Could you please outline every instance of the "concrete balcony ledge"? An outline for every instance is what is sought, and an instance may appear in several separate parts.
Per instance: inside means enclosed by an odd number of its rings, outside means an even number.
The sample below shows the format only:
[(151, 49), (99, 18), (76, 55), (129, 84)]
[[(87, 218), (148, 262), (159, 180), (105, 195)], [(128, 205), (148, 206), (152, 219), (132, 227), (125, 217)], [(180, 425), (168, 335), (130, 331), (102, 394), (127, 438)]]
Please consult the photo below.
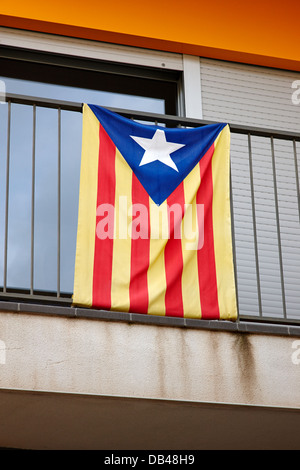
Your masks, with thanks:
[[(190, 448), (219, 448), (276, 447), (297, 448), (299, 439), (297, 432), (300, 420), (300, 338), (298, 326), (259, 324), (252, 322), (231, 322), (181, 319), (55, 306), (20, 303), (0, 302), (0, 428), (0, 444), (4, 447), (37, 448), (112, 448), (145, 447), (145, 442), (154, 448), (179, 448), (183, 443), (169, 431), (175, 429), (179, 437), (184, 427), (186, 439), (183, 444)], [(142, 422), (146, 424), (144, 439), (138, 440)], [(61, 423), (61, 429), (69, 429), (70, 433), (57, 432), (57, 426)], [(157, 436), (167, 436), (160, 443)], [(79, 429), (83, 427), (87, 432), (83, 435)], [(125, 434), (130, 436), (130, 442), (124, 438)], [(104, 435), (102, 429), (111, 431)], [(219, 434), (215, 441), (216, 428)]]
[(249, 321), (241, 319), (235, 322), (229, 321), (181, 318), (150, 315), (143, 315), (134, 313), (100, 310), (75, 307), (36, 304), (17, 302), (0, 301), (0, 311), (6, 312), (23, 313), (30, 313), (34, 314), (60, 316), (68, 318), (77, 318), (94, 320), (119, 321), (130, 323), (148, 324), (150, 325), (213, 330), (243, 333), (250, 333), (274, 335), (282, 335), (300, 337), (300, 325), (267, 322), (266, 320), (262, 321)]
[(189, 320), (141, 315), (61, 307), (43, 307), (36, 305), (16, 303), (13, 309), (13, 304), (0, 305), (0, 388), (68, 393), (83, 393), (95, 395), (119, 396), (201, 402), (206, 401), (270, 406), (299, 407), (300, 341), (290, 327), (223, 322)]

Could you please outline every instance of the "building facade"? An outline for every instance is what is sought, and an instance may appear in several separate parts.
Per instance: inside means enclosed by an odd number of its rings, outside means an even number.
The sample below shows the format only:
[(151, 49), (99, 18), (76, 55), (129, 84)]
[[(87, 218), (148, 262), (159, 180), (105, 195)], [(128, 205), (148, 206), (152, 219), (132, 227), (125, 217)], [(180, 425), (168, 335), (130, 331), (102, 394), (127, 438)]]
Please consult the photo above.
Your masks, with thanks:
[[(26, 449), (295, 449), (299, 448), (300, 356), (300, 142), (300, 63), (297, 48), (297, 26), (291, 27), (298, 8), (294, 3), (262, 5), (252, 1), (248, 12), (237, 12), (233, 1), (224, 8), (219, 1), (212, 7), (192, 2), (187, 12), (178, 4), (152, 4), (151, 9), (143, 10), (133, 1), (128, 5), (101, 6), (88, 2), (84, 12), (82, 6), (54, 3), (51, 12), (33, 2), (1, 6), (0, 27), (0, 253), (0, 447)], [(215, 122), (228, 122), (231, 130), (231, 198), (234, 259), (239, 318), (237, 322), (214, 321), (141, 315), (136, 313), (99, 311), (71, 306), (76, 242), (81, 140), (81, 109), (84, 102), (103, 105), (139, 121), (186, 127)]]

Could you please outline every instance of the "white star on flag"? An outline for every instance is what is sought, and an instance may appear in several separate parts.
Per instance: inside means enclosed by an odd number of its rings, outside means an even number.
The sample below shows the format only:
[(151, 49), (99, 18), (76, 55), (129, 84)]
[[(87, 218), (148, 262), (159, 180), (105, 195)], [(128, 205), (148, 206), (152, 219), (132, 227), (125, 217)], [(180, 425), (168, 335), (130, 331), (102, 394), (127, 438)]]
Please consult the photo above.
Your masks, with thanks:
[(177, 166), (171, 158), (170, 154), (181, 148), (186, 145), (172, 142), (167, 142), (166, 140), (165, 131), (158, 129), (155, 133), (151, 139), (147, 138), (140, 137), (134, 136), (129, 136), (133, 139), (145, 150), (145, 152), (139, 165), (140, 166), (148, 164), (155, 161), (159, 161), (164, 164), (170, 167), (178, 172)]

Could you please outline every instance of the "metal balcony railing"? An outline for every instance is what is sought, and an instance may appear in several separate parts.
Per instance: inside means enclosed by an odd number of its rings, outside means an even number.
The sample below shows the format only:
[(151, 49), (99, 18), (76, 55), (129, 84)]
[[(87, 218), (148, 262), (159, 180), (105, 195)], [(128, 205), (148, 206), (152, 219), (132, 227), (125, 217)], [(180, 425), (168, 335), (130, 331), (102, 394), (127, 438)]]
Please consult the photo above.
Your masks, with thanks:
[[(74, 113), (81, 113), (83, 104), (15, 95), (6, 95), (7, 118), (6, 131), (6, 154), (4, 166), (0, 171), (5, 173), (4, 206), (3, 249), (3, 276), (3, 284), (0, 288), (0, 300), (13, 300), (62, 305), (71, 305), (72, 292), (64, 292), (61, 288), (61, 265), (62, 261), (61, 244), (61, 140), (62, 136), (61, 113), (67, 111)], [(300, 221), (299, 150), (300, 135), (283, 131), (250, 127), (229, 123), (234, 147), (231, 160), (232, 220), (233, 245), (239, 312), (239, 319), (283, 323), (300, 323), (300, 266), (295, 268), (293, 260), (300, 259), (300, 231), (289, 227), (285, 230), (282, 226), (278, 181), (281, 176), (277, 166), (276, 144), (285, 141), (289, 149), (289, 179), (284, 189), (288, 206), (287, 211), (291, 216), (294, 224)], [(8, 260), (10, 207), (9, 202), (11, 171), (10, 161), (12, 140), (12, 108), (16, 104), (32, 108), (32, 120), (31, 197), (30, 227), (31, 232), (30, 251), (30, 281), (28, 287), (8, 286)], [(50, 108), (57, 111), (56, 125), (57, 129), (56, 155), (51, 156), (57, 160), (57, 185), (53, 189), (57, 203), (56, 212), (57, 221), (56, 244), (56, 289), (43, 290), (35, 288), (34, 258), (35, 254), (35, 206), (36, 200), (35, 181), (37, 122), (37, 108)], [(254, 154), (257, 148), (261, 148), (261, 161), (269, 160), (270, 166), (268, 198), (272, 203), (272, 240), (276, 241), (273, 251), (268, 251), (269, 237), (267, 228), (265, 241), (259, 234), (264, 222), (264, 217), (258, 216), (261, 202), (263, 208), (266, 198), (262, 196), (262, 203), (258, 198), (256, 177), (259, 167), (254, 161)], [(113, 111), (132, 119), (175, 127), (195, 127), (213, 123), (207, 121), (167, 115), (163, 115), (109, 108)], [(290, 188), (291, 183), (296, 198), (289, 207)], [(291, 235), (291, 243), (283, 244), (282, 233)], [(275, 314), (272, 314), (272, 301), (276, 302), (277, 295), (279, 300)], [(243, 224), (245, 206), (249, 208), (247, 222)], [(274, 284), (272, 269), (276, 257)], [(262, 156), (267, 145), (268, 159)], [(251, 238), (251, 251), (246, 245)], [(283, 253), (288, 244), (288, 257)], [(247, 191), (242, 187), (247, 180)], [(267, 281), (263, 278), (267, 271)], [(263, 189), (260, 182), (260, 195)], [(240, 200), (244, 201), (241, 207)]]

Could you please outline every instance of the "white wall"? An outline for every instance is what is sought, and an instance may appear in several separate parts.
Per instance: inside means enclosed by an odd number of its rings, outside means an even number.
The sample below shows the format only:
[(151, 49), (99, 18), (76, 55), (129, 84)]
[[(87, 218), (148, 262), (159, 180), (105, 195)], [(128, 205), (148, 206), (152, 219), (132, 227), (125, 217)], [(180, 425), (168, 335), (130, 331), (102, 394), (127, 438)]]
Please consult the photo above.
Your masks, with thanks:
[(223, 121), (257, 127), (285, 130), (300, 133), (300, 106), (293, 105), (292, 96), (295, 89), (291, 87), (294, 81), (299, 80), (300, 73), (267, 68), (201, 58), (201, 78), (202, 96), (203, 118), (208, 120)]
[(129, 324), (122, 322), (65, 318), (16, 313), (0, 313), (0, 336), (6, 347), (6, 361), (0, 365), (0, 389), (21, 390), (113, 396), (204, 402), (292, 407), (299, 407), (300, 399), (299, 381), (300, 377), (300, 342), (290, 337), (255, 334), (246, 334), (160, 326)]

